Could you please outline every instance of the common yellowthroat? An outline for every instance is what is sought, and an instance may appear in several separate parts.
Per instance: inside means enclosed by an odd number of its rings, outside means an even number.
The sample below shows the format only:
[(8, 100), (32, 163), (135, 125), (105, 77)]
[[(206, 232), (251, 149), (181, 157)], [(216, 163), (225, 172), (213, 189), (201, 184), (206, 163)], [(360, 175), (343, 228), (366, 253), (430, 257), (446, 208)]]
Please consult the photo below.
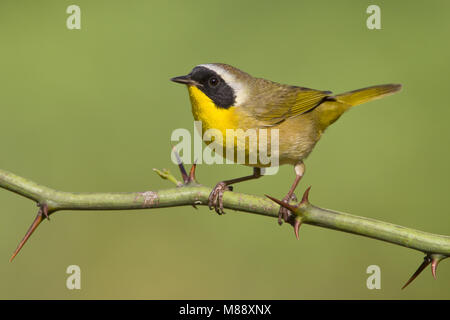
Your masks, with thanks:
[[(294, 166), (296, 176), (294, 181), (283, 201), (288, 202), (293, 198), (295, 190), (305, 171), (304, 159), (309, 155), (327, 127), (333, 123), (345, 112), (352, 107), (367, 102), (395, 93), (401, 89), (401, 84), (389, 84), (373, 86), (336, 95), (329, 91), (316, 90), (303, 87), (281, 84), (260, 78), (256, 78), (230, 65), (218, 63), (197, 65), (188, 75), (171, 78), (172, 81), (187, 85), (191, 102), (193, 115), (196, 120), (202, 122), (203, 133), (209, 129), (216, 129), (223, 133), (225, 146), (226, 129), (258, 130), (265, 129), (277, 129), (279, 140), (279, 165), (289, 164)], [(219, 182), (210, 194), (208, 204), (210, 209), (215, 208), (216, 213), (223, 214), (223, 194), (232, 184), (261, 177), (261, 168), (265, 166), (261, 162), (249, 163), (247, 157), (244, 165), (253, 166), (253, 174), (248, 176)], [(292, 223), (292, 216), (288, 210), (280, 207), (279, 220), (280, 225), (283, 221)], [(238, 142), (234, 148), (239, 147)], [(247, 156), (249, 152), (247, 147)]]

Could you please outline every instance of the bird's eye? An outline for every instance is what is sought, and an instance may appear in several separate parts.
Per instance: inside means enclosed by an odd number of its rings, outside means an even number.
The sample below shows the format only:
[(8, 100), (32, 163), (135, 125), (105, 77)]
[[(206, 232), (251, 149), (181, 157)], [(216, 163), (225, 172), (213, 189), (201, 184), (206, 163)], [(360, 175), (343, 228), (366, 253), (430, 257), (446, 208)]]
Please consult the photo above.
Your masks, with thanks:
[(219, 83), (219, 79), (215, 77), (211, 77), (208, 81), (209, 85), (212, 87), (216, 87)]

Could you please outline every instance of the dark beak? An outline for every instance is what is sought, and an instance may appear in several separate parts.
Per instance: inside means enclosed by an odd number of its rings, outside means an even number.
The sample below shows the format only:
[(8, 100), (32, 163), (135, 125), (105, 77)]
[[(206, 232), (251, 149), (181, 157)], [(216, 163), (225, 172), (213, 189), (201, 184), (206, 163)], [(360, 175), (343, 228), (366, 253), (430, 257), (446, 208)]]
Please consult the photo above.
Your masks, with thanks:
[(186, 84), (192, 84), (195, 82), (191, 80), (189, 75), (184, 75), (186, 76), (180, 76), (172, 78), (170, 80), (177, 83)]
[(191, 79), (190, 74), (187, 74), (189, 75), (175, 77), (170, 79), (172, 81), (178, 83), (189, 85), (202, 86), (196, 81)]

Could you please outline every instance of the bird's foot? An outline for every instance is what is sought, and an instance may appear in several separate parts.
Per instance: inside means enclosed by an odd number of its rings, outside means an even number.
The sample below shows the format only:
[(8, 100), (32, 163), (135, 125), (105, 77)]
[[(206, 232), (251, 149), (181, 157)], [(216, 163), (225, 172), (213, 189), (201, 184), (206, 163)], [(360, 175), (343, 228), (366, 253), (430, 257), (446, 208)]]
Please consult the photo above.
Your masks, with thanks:
[(223, 199), (223, 195), (225, 191), (232, 191), (232, 186), (228, 186), (225, 182), (219, 182), (214, 188), (210, 194), (208, 200), (208, 205), (210, 210), (214, 208), (216, 212), (220, 215), (224, 214)]
[(299, 239), (299, 229), (303, 221), (303, 217), (301, 213), (298, 212), (298, 208), (302, 206), (309, 205), (309, 198), (308, 200), (309, 192), (311, 187), (308, 187), (304, 193), (302, 199), (298, 205), (294, 205), (289, 204), (289, 201), (293, 201), (297, 202), (296, 198), (286, 197), (281, 200), (279, 200), (270, 196), (266, 195), (267, 197), (281, 206), (279, 213), (279, 224), (282, 224), (283, 220), (293, 226), (296, 238)]
[[(292, 224), (293, 220), (293, 214), (290, 210), (285, 207), (281, 206), (279, 210), (278, 217), (278, 224), (281, 225), (283, 224), (283, 221)], [(291, 194), (293, 195), (286, 195), (281, 201), (287, 204), (288, 204), (292, 201), (297, 202), (297, 198), (295, 194)]]

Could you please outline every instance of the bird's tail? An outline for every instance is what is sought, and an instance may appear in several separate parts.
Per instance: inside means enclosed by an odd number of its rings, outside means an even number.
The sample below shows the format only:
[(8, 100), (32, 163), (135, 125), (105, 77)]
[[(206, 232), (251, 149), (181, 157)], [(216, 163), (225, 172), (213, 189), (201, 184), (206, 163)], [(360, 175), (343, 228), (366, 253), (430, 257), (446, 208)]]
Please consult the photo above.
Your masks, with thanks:
[(401, 88), (401, 84), (387, 84), (385, 85), (379, 85), (365, 88), (351, 91), (333, 96), (337, 101), (341, 102), (350, 106), (354, 106), (374, 100), (379, 99), (388, 95), (398, 92)]
[(360, 89), (347, 92), (330, 97), (330, 99), (321, 104), (318, 108), (320, 111), (320, 119), (321, 129), (324, 130), (333, 123), (346, 111), (352, 107), (361, 104), (387, 96), (399, 91), (401, 88), (401, 84), (387, 84), (383, 85), (379, 85)]

